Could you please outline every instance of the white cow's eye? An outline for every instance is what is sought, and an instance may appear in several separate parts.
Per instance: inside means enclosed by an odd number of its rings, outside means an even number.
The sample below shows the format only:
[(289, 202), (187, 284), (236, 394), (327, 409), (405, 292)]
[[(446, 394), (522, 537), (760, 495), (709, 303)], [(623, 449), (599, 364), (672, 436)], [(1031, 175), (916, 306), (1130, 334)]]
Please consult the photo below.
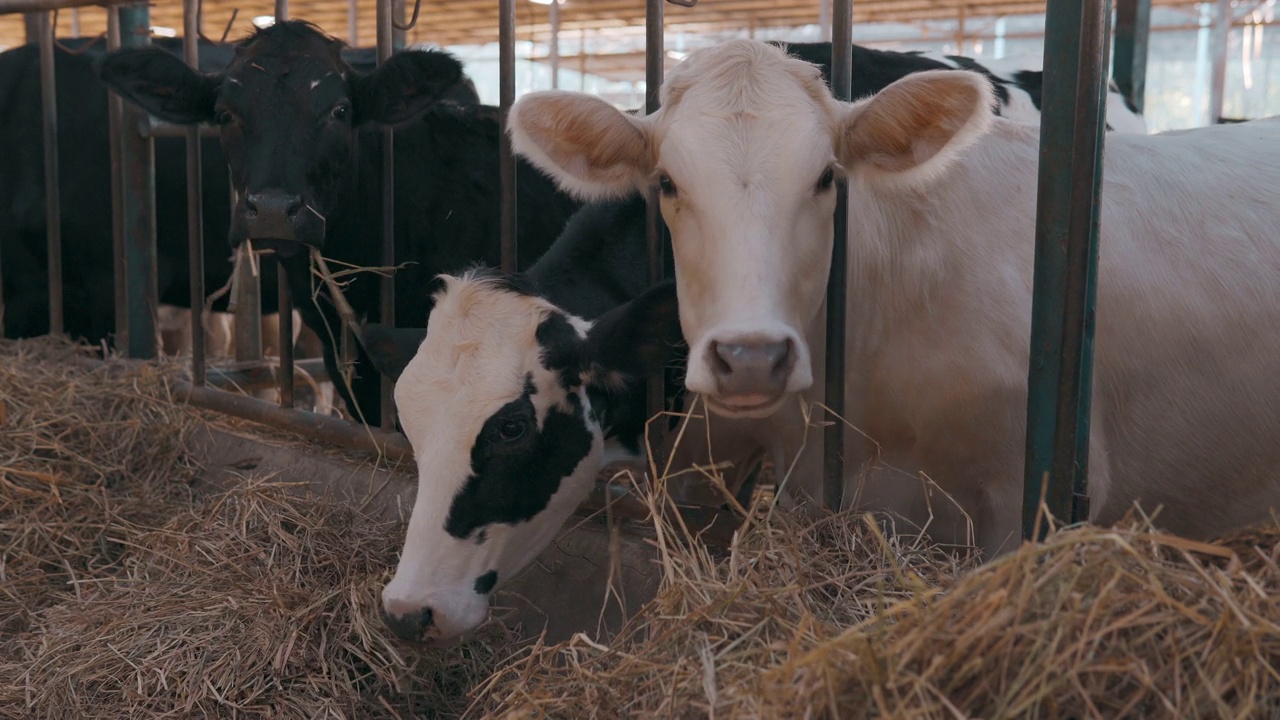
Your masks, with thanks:
[(660, 173), (658, 181), (662, 194), (668, 197), (675, 197), (677, 194), (677, 188), (670, 176), (665, 173)]
[(831, 188), (834, 183), (835, 177), (835, 171), (834, 167), (828, 166), (818, 181), (818, 191), (820, 192)]

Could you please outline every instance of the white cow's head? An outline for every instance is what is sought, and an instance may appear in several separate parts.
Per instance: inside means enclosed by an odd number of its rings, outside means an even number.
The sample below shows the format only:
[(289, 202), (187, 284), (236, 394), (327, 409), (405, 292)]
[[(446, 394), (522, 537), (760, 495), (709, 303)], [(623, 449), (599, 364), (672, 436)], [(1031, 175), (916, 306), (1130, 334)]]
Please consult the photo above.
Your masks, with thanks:
[(835, 177), (846, 172), (867, 181), (857, 191), (918, 186), (934, 176), (990, 122), (993, 97), (988, 81), (978, 74), (960, 71), (921, 72), (895, 82), (872, 99), (852, 104), (834, 101), (815, 67), (761, 41), (740, 40), (693, 52), (671, 72), (662, 89), (662, 109), (646, 117), (631, 116), (592, 96), (560, 91), (529, 93), (513, 106), (509, 126), (514, 148), (572, 192), (586, 198), (615, 196), (657, 184), (661, 191), (663, 215), (672, 235), (682, 328), (690, 349), (686, 387), (703, 394), (712, 410), (734, 418), (772, 415), (787, 395), (810, 388), (813, 376), (807, 333), (822, 307), (831, 258)]
[(404, 432), (412, 444), (419, 469), (418, 491), (396, 575), (383, 591), (383, 616), (391, 629), (402, 638), (440, 645), (455, 640), (485, 620), (491, 591), (526, 567), (550, 542), (570, 513), (583, 501), (605, 461), (606, 436), (616, 419), (618, 393), (662, 364), (680, 338), (673, 285), (663, 284), (591, 323), (568, 314), (521, 285), (521, 280), (476, 270), (461, 277), (447, 277), (430, 315), (425, 339), (398, 379), (394, 393)]

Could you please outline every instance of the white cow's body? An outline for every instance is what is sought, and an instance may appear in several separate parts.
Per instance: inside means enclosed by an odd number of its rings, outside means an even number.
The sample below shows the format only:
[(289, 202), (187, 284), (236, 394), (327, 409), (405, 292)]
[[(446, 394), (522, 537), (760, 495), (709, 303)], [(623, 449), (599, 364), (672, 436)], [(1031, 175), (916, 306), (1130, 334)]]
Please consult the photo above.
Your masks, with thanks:
[[(910, 75), (871, 99), (852, 104), (834, 102), (810, 67), (750, 41), (736, 41), (691, 54), (669, 77), (660, 113), (630, 119), (592, 99), (567, 93), (534, 93), (518, 102), (511, 119), (516, 149), (583, 196), (611, 195), (661, 180), (664, 216), (673, 235), (682, 328), (691, 348), (687, 385), (798, 466), (793, 480), (818, 497), (821, 463), (814, 428), (803, 450), (800, 406), (822, 398), (823, 294), (830, 256), (832, 198), (823, 168), (836, 159), (849, 176), (849, 305), (847, 319), (847, 389), (848, 501), (904, 514), (942, 541), (963, 541), (967, 517), (988, 555), (1011, 548), (1020, 527), (1038, 156), (1037, 128), (990, 117), (990, 87), (968, 74), (942, 71)], [(1162, 525), (1198, 537), (1265, 519), (1280, 501), (1280, 311), (1280, 122), (1272, 121), (1151, 136), (1106, 136), (1091, 457), (1092, 519), (1113, 521), (1136, 500), (1149, 510), (1163, 503)], [(924, 475), (960, 505), (924, 488)]]

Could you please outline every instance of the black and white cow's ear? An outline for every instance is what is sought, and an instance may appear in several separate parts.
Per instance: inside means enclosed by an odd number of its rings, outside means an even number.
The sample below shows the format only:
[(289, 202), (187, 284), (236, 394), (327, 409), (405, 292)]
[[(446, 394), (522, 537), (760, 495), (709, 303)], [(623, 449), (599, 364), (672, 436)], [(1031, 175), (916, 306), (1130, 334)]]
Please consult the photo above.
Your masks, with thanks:
[(376, 323), (369, 323), (362, 326), (359, 335), (359, 340), (377, 370), (394, 381), (398, 380), (404, 369), (415, 356), (427, 333), (426, 328), (395, 328)]
[(454, 56), (446, 52), (431, 50), (415, 50), (395, 53), (385, 63), (369, 74), (357, 77), (354, 82), (353, 104), (356, 124), (395, 125), (415, 119), (450, 92), (464, 78), (462, 64)]
[(674, 281), (666, 281), (651, 288), (633, 300), (606, 313), (593, 324), (587, 335), (587, 384), (613, 390), (662, 369), (678, 346), (683, 343)]
[(98, 66), (98, 75), (112, 89), (157, 117), (173, 123), (188, 124), (211, 121), (215, 115), (220, 78), (199, 73), (175, 55), (159, 48), (152, 47), (117, 51), (106, 54)]

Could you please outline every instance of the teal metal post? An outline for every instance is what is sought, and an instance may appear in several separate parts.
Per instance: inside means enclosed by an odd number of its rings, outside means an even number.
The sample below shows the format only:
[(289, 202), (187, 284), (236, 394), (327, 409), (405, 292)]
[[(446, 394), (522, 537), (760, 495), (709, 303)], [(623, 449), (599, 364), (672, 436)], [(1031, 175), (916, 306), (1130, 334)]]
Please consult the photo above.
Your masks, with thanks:
[(1148, 58), (1148, 43), (1150, 28), (1151, 0), (1117, 0), (1114, 57), (1114, 78), (1119, 90), (1129, 101), (1137, 112), (1143, 112), (1145, 101), (1145, 77)]
[[(155, 318), (158, 302), (154, 198), (154, 146), (151, 138), (142, 133), (148, 118), (145, 111), (131, 103), (123, 103), (120, 130), (120, 148), (121, 172), (116, 182), (120, 182), (124, 255), (124, 277), (119, 279), (125, 283), (125, 349), (129, 357), (148, 360), (157, 356)], [(121, 48), (140, 48), (150, 45), (149, 7), (146, 3), (118, 7)]]
[(1055, 519), (1076, 521), (1088, 518), (1087, 477), (1100, 198), (1101, 190), (1107, 56), (1110, 15), (1110, 0), (1049, 0), (1047, 11), (1039, 170), (1023, 515), (1024, 538), (1041, 539), (1046, 529), (1043, 523), (1036, 533), (1036, 520), (1042, 495)]

